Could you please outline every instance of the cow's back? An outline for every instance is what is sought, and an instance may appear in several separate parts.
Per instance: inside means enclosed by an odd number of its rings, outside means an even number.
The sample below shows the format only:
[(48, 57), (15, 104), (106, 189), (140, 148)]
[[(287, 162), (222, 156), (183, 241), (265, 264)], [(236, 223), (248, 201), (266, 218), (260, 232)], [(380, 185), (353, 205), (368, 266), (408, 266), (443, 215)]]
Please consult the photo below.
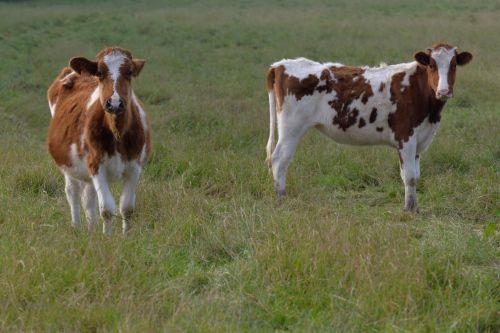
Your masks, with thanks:
[[(48, 137), (48, 149), (51, 155), (59, 166), (71, 166), (70, 147), (74, 142), (78, 154), (82, 154), (81, 149), (81, 137), (83, 133), (87, 112), (87, 104), (92, 94), (97, 87), (97, 79), (88, 75), (83, 75), (71, 74), (71, 69), (65, 67), (55, 80), (48, 90), (48, 94), (49, 104), (53, 110), (53, 117), (49, 128)], [(64, 80), (70, 74), (70, 81)]]

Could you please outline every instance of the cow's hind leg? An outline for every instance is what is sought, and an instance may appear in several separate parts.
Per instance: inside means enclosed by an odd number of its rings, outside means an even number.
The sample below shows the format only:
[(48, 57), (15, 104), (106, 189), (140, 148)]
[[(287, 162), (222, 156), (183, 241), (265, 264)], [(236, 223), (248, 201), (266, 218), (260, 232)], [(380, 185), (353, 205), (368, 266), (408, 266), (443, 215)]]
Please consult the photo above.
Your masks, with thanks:
[(127, 169), (124, 175), (124, 185), (122, 194), (120, 198), (120, 212), (122, 219), (122, 228), (124, 234), (129, 230), (129, 222), (135, 208), (136, 190), (137, 185), (140, 177), (141, 169), (137, 164)]
[(80, 225), (80, 206), (81, 186), (80, 181), (77, 180), (65, 173), (65, 189), (66, 197), (70, 207), (71, 215), (71, 221), (73, 226), (77, 226)]
[(286, 176), (288, 168), (300, 140), (310, 126), (304, 123), (297, 122), (294, 124), (286, 123), (285, 119), (278, 119), (282, 121), (278, 125), (279, 138), (275, 149), (272, 155), (272, 171), (276, 192), (279, 200), (281, 200), (285, 197), (286, 193), (285, 189), (286, 185)]
[(411, 141), (407, 142), (403, 148), (399, 150), (400, 160), (400, 165), (401, 177), (404, 183), (405, 189), (405, 210), (412, 212), (416, 212), (418, 207), (417, 203), (416, 186), (418, 180), (419, 174), (419, 160), (416, 156), (416, 147), (415, 143)]
[[(266, 147), (266, 160), (268, 167), (269, 172), (272, 173), (272, 155), (274, 151), (275, 147), (275, 139), (274, 134), (275, 136), (276, 118), (277, 116), (275, 96), (274, 92), (271, 89), (268, 94), (269, 96), (269, 100), (270, 122), (270, 131), (268, 141)], [(274, 78), (274, 73), (273, 76)]]
[(84, 209), (89, 230), (96, 224), (98, 219), (97, 212), (97, 194), (94, 187), (93, 183), (86, 183), (83, 188), (82, 201), (82, 205)]

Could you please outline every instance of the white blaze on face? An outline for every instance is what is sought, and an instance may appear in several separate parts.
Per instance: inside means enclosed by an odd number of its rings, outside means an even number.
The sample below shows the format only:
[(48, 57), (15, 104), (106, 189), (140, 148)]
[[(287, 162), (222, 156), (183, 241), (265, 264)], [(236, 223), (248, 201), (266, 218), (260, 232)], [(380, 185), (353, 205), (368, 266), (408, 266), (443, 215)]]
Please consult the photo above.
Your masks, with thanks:
[(455, 56), (456, 50), (455, 48), (451, 49), (444, 48), (440, 48), (436, 50), (432, 50), (431, 57), (435, 60), (437, 67), (439, 78), (437, 92), (443, 91), (444, 92), (449, 92), (450, 88), (448, 84), (448, 75), (452, 58)]
[(113, 82), (113, 93), (111, 97), (111, 103), (113, 107), (118, 107), (120, 101), (120, 97), (117, 91), (117, 84), (120, 74), (120, 68), (125, 60), (125, 55), (120, 52), (113, 52), (104, 56), (104, 62), (108, 68), (109, 73), (110, 77)]

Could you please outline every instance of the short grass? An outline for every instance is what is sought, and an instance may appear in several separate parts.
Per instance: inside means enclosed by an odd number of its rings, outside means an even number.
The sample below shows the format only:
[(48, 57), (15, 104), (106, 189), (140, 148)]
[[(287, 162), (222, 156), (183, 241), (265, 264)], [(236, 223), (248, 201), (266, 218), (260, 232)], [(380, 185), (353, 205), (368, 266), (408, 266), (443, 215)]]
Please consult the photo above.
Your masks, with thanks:
[[(499, 234), (500, 110), (499, 80), (500, 6), (497, 1), (274, 1), (53, 1), (0, 2), (0, 331), (121, 331), (222, 332), (226, 331), (407, 332), (498, 332), (500, 328), (500, 238)], [(454, 98), (445, 109), (440, 130), (422, 161), (422, 178), (418, 188), (421, 210), (416, 217), (402, 212), (403, 192), (396, 153), (385, 147), (342, 147), (312, 131), (304, 138), (290, 169), (288, 181), (289, 197), (283, 205), (276, 205), (271, 181), (264, 164), (268, 127), (268, 108), (264, 82), (267, 65), (279, 59), (300, 56), (355, 65), (411, 61), (413, 53), (443, 39), (475, 54), (474, 62), (458, 71)], [(153, 129), (153, 155), (138, 188), (137, 214), (127, 238), (116, 233), (111, 237), (72, 228), (61, 176), (45, 150), (45, 138), (50, 116), (44, 93), (58, 71), (74, 55), (92, 56), (107, 45), (121, 45), (148, 62), (134, 87), (146, 105)]]

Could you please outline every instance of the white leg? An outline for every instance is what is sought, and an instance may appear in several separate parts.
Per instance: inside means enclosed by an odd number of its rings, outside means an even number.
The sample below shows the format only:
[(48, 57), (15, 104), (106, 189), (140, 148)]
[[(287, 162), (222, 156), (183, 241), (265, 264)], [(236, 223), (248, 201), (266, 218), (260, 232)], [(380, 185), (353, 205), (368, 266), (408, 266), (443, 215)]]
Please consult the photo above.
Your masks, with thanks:
[(275, 95), (273, 91), (270, 91), (268, 94), (269, 99), (270, 123), (270, 132), (268, 140), (266, 147), (266, 161), (268, 165), (269, 172), (272, 173), (272, 154), (275, 148), (275, 138), (274, 136), (276, 124), (276, 108)]
[(88, 228), (91, 229), (97, 222), (97, 195), (93, 183), (85, 183), (83, 190), (82, 197), (82, 205), (84, 209), (86, 217)]
[(275, 184), (275, 189), (279, 200), (283, 199), (286, 194), (285, 188), (286, 186), (286, 176), (289, 165), (297, 148), (298, 143), (309, 127), (307, 124), (302, 124), (293, 127), (285, 123), (284, 119), (280, 119), (283, 121), (278, 125), (279, 135), (278, 142), (272, 156), (272, 171)]
[(418, 153), (415, 157), (416, 176), (416, 181), (418, 182), (420, 178), (420, 156)]
[(134, 165), (125, 171), (124, 178), (124, 185), (122, 194), (120, 198), (120, 212), (122, 219), (122, 230), (125, 234), (129, 229), (129, 221), (134, 211), (135, 207), (136, 189), (139, 179), (141, 173), (141, 169), (139, 165)]
[(72, 177), (65, 173), (65, 191), (68, 202), (70, 206), (71, 216), (71, 221), (73, 226), (77, 226), (80, 225), (80, 199), (81, 191), (80, 182)]
[(92, 179), (97, 195), (99, 207), (100, 214), (103, 219), (103, 233), (110, 235), (112, 230), (112, 218), (115, 214), (115, 203), (109, 188), (108, 182), (106, 178), (105, 172), (101, 166), (98, 171), (97, 175), (93, 176)]
[(403, 160), (401, 156), (401, 152), (398, 151), (398, 152), (400, 159), (400, 176), (404, 184), (405, 179), (404, 174), (403, 164)]
[(403, 180), (405, 188), (405, 210), (413, 212), (417, 211), (417, 205), (416, 186), (417, 180), (416, 151), (416, 144), (410, 140), (410, 141), (405, 144), (403, 148), (399, 150), (400, 159), (401, 165), (401, 176)]

